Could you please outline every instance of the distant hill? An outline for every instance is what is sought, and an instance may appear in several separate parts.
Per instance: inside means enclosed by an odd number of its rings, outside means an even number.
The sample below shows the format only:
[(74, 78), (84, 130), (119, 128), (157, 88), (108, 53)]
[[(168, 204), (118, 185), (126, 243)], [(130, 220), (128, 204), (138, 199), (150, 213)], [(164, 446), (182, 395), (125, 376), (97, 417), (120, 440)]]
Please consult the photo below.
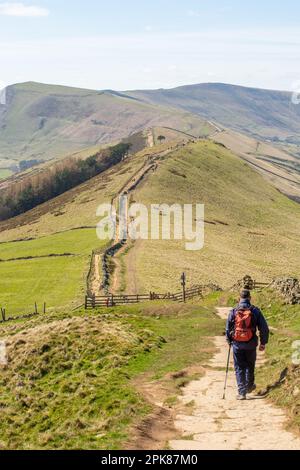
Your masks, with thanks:
[(96, 216), (97, 207), (102, 203), (107, 203), (121, 191), (129, 180), (135, 180), (137, 171), (153, 156), (157, 157), (155, 170), (148, 173), (131, 195), (133, 201), (149, 205), (155, 203), (205, 203), (205, 247), (202, 251), (186, 252), (184, 241), (138, 240), (121, 254), (122, 267), (119, 284), (129, 293), (154, 291), (161, 292), (173, 291), (179, 284), (180, 272), (186, 271), (189, 283), (206, 283), (212, 280), (224, 287), (230, 287), (247, 272), (259, 280), (268, 280), (281, 275), (298, 276), (300, 248), (299, 234), (300, 226), (300, 206), (284, 196), (240, 158), (219, 144), (205, 140), (194, 143), (166, 143), (145, 149), (83, 184), (15, 218), (0, 223), (0, 274), (2, 289), (0, 295), (0, 304), (7, 307), (9, 313), (14, 314), (30, 308), (36, 299), (47, 302), (48, 306), (53, 308), (77, 304), (83, 299), (86, 287), (86, 281), (92, 249), (102, 252), (107, 241), (97, 239), (95, 227), (100, 218)]
[[(208, 136), (212, 139), (222, 143), (249, 162), (266, 177), (281, 191), (299, 201), (300, 197), (299, 177), (300, 145), (300, 106), (292, 104), (291, 94), (287, 92), (266, 90), (221, 84), (205, 84), (185, 86), (166, 90), (144, 90), (125, 92), (110, 90), (96, 91), (30, 82), (7, 87), (1, 95), (0, 114), (0, 178), (6, 178), (17, 169), (21, 162), (26, 165), (33, 161), (41, 162), (63, 158), (68, 155), (115, 143), (129, 136), (133, 138), (135, 151), (141, 150), (144, 144), (139, 136), (142, 132), (145, 136), (150, 129), (159, 129), (163, 136), (167, 137), (178, 131), (187, 138)], [(264, 141), (271, 141), (273, 147), (264, 145)], [(153, 140), (150, 135), (149, 147)]]
[(114, 142), (146, 128), (157, 126), (166, 126), (181, 130), (197, 136), (205, 136), (211, 132), (211, 127), (200, 118), (185, 111), (180, 110), (174, 114), (174, 110), (146, 103), (123, 94), (111, 91), (98, 91), (79, 89), (30, 82), (6, 87), (6, 104), (0, 104), (0, 167), (4, 168), (8, 167), (7, 161), (33, 160), (31, 159), (44, 160), (60, 157), (64, 155), (87, 147)]
[(203, 84), (186, 86), (170, 89), (147, 90), (128, 92), (127, 95), (141, 100), (146, 103), (153, 103), (167, 106), (171, 106), (199, 115), (203, 118), (214, 121), (226, 127), (260, 138), (277, 141), (279, 139), (300, 144), (300, 106), (292, 103), (292, 95), (288, 92), (259, 89), (216, 83)]

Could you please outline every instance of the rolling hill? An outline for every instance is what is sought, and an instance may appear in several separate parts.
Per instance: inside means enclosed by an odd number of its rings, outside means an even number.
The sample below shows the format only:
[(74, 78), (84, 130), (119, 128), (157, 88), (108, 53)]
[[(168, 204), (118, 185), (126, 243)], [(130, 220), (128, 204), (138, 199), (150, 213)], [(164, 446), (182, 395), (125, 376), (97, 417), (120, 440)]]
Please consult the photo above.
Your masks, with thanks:
[(218, 83), (209, 83), (196, 85), (183, 86), (172, 89), (146, 90), (127, 92), (127, 95), (138, 99), (145, 103), (153, 103), (172, 107), (190, 112), (210, 121), (215, 121), (223, 126), (251, 135), (259, 139), (268, 139), (276, 142), (280, 140), (300, 144), (299, 134), (300, 130), (300, 106), (292, 103), (292, 94), (289, 92), (258, 89)]
[(153, 126), (166, 126), (181, 130), (197, 136), (206, 136), (213, 128), (199, 117), (185, 111), (174, 112), (174, 110), (159, 106), (140, 102), (140, 100), (112, 91), (95, 91), (48, 85), (30, 82), (6, 87), (6, 104), (0, 104), (0, 168), (8, 168), (17, 164), (22, 160), (29, 160), (36, 159), (40, 161), (62, 157), (73, 152), (89, 147), (117, 141), (129, 135)]
[[(135, 136), (155, 126), (166, 138), (180, 130), (185, 138), (208, 136), (213, 140), (222, 143), (250, 164), (278, 189), (295, 200), (300, 200), (300, 170), (299, 155), (300, 107), (292, 104), (290, 93), (211, 83), (179, 87), (174, 89), (144, 90), (121, 92), (112, 90), (96, 91), (49, 85), (30, 82), (8, 87), (2, 95), (0, 107), (0, 178), (5, 179), (16, 171), (21, 162), (44, 162), (49, 160), (65, 158), (66, 154), (89, 155), (92, 148), (96, 150), (108, 144), (115, 143), (129, 135)], [(134, 152), (141, 149), (140, 139), (134, 138)], [(38, 166), (32, 172), (39, 172)]]
[[(174, 291), (174, 286), (180, 286), (179, 279), (181, 271), (186, 271), (190, 284), (205, 283), (213, 281), (224, 287), (230, 287), (247, 272), (259, 280), (269, 280), (280, 275), (299, 275), (300, 248), (298, 234), (300, 227), (300, 206), (280, 193), (248, 164), (221, 145), (204, 140), (176, 149), (159, 160), (156, 171), (150, 174), (133, 193), (132, 200), (147, 204), (205, 203), (205, 246), (203, 250), (193, 252), (185, 251), (184, 241), (139, 240), (121, 255), (124, 277), (121, 283), (125, 290), (133, 293), (152, 290), (160, 292)], [(162, 212), (161, 219), (167, 215)]]
[(300, 206), (280, 193), (245, 162), (221, 145), (203, 139), (195, 143), (177, 140), (146, 148), (105, 172), (66, 193), (19, 216), (0, 224), (0, 260), (1, 280), (0, 303), (15, 314), (31, 307), (36, 299), (41, 303), (46, 300), (49, 307), (74, 306), (83, 299), (92, 251), (103, 252), (105, 245), (96, 236), (96, 210), (99, 204), (115, 199), (129, 181), (136, 181), (136, 175), (149, 159), (155, 161), (155, 170), (147, 174), (130, 195), (132, 201), (148, 204), (159, 203), (205, 203), (206, 240), (204, 249), (198, 252), (187, 252), (182, 241), (138, 241), (120, 254), (122, 267), (117, 287), (133, 293), (152, 290), (173, 291), (177, 289), (181, 270), (186, 270), (190, 283), (216, 282), (227, 288), (247, 272), (260, 279), (270, 279), (274, 276), (285, 274), (298, 275), (299, 251)]

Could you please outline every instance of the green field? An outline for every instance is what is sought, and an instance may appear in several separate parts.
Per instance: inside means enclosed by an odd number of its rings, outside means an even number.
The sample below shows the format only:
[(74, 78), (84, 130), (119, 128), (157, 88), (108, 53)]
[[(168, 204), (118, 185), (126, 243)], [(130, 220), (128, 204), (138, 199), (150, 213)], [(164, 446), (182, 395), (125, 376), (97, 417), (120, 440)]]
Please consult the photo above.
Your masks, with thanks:
[[(101, 247), (102, 242), (97, 238), (95, 229), (81, 229), (53, 235), (34, 240), (20, 242), (0, 244), (0, 306), (6, 309), (7, 315), (25, 314), (34, 311), (34, 303), (37, 301), (40, 311), (45, 301), (48, 309), (76, 306), (83, 301), (86, 290), (86, 279), (92, 250)], [(32, 257), (32, 259), (20, 259), (20, 258)]]

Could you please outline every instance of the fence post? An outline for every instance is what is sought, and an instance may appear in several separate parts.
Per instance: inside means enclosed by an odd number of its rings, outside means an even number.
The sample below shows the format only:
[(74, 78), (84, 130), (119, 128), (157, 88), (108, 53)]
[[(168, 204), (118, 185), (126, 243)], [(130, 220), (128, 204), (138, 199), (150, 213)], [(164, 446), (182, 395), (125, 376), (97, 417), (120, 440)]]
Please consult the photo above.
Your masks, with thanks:
[(43, 313), (46, 314), (46, 302), (44, 302)]
[(85, 310), (87, 310), (88, 297), (86, 294), (85, 299)]
[(115, 295), (111, 294), (111, 305), (113, 308), (114, 304), (114, 296)]
[(38, 309), (36, 301), (35, 303), (35, 313), (37, 316), (38, 313)]
[(181, 283), (183, 290), (183, 301), (185, 304), (186, 300), (186, 274), (184, 273), (182, 273), (181, 279)]
[(95, 308), (95, 303), (96, 301), (95, 294), (93, 294), (92, 299), (92, 306), (94, 310)]
[(6, 308), (1, 308), (2, 319), (4, 323), (6, 320), (6, 319), (5, 316), (6, 318), (5, 312), (6, 314), (5, 309)]

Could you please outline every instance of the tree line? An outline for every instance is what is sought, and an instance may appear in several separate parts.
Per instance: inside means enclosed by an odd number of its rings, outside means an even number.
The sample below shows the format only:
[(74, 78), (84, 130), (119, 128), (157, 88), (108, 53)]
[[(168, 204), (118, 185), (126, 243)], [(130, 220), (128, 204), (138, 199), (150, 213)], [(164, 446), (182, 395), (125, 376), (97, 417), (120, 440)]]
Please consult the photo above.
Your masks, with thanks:
[(121, 143), (100, 151), (84, 160), (74, 158), (70, 157), (34, 175), (28, 177), (18, 182), (14, 182), (7, 188), (3, 189), (0, 193), (0, 220), (5, 220), (23, 213), (81, 184), (106, 170), (120, 162), (127, 156), (131, 146), (131, 143)]

